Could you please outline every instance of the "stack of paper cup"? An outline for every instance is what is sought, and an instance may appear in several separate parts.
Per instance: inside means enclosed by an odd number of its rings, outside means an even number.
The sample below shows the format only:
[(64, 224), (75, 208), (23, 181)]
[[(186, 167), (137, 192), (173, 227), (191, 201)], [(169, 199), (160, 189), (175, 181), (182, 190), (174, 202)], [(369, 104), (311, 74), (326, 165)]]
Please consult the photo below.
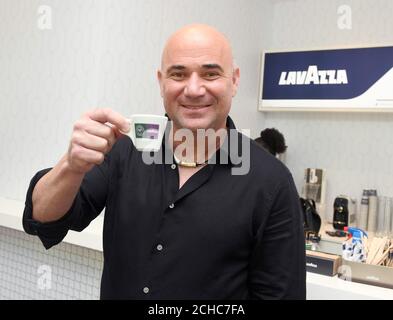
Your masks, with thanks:
[(363, 230), (367, 230), (368, 221), (369, 201), (369, 191), (367, 190), (363, 190), (363, 195), (361, 200), (359, 216), (358, 225), (359, 228)]
[(375, 232), (377, 227), (378, 206), (377, 190), (369, 190), (369, 200), (368, 217), (367, 230), (370, 232)]

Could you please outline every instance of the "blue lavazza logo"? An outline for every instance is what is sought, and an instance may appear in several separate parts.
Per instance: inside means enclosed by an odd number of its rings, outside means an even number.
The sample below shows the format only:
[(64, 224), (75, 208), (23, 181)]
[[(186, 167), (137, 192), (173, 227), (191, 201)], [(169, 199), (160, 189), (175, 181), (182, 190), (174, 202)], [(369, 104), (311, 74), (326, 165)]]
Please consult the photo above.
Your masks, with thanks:
[(288, 71), (282, 72), (278, 83), (280, 86), (287, 85), (327, 85), (348, 84), (348, 78), (346, 70), (319, 70), (317, 65), (309, 66), (307, 71)]
[(377, 93), (373, 100), (393, 98), (391, 93), (393, 73), (393, 46), (387, 47), (377, 47), (321, 50), (285, 52), (270, 52), (264, 54), (261, 95), (262, 105), (267, 106), (290, 106), (292, 102), (297, 106), (301, 106), (303, 101), (309, 104), (311, 100), (339, 100), (344, 101), (356, 98), (363, 98), (368, 90), (372, 89)]

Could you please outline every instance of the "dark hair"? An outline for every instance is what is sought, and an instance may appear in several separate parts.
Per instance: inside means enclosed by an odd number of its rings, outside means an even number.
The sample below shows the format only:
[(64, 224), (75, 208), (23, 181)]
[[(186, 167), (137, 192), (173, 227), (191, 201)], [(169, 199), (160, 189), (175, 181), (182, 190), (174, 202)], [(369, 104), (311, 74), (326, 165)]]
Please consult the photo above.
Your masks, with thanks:
[(275, 156), (278, 154), (284, 153), (286, 151), (287, 147), (285, 143), (285, 139), (282, 133), (277, 130), (278, 129), (272, 128), (268, 128), (261, 131), (260, 136), (254, 140), (261, 146), (271, 153), (271, 154)]

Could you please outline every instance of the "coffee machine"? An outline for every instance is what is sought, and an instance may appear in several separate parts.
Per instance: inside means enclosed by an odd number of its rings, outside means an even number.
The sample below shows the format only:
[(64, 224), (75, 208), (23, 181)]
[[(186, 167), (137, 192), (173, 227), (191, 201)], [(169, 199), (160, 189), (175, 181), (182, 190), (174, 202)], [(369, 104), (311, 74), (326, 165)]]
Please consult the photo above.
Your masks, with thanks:
[(343, 195), (339, 195), (341, 196), (336, 197), (334, 201), (333, 227), (337, 230), (343, 230), (344, 227), (352, 225), (355, 221), (356, 211), (356, 201), (350, 197)]

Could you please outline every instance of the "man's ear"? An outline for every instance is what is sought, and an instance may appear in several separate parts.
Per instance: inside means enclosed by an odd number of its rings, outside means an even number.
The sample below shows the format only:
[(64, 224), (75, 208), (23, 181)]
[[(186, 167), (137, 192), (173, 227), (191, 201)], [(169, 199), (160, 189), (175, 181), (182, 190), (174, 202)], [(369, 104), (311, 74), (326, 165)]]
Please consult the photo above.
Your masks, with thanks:
[(235, 97), (237, 93), (238, 88), (240, 80), (240, 69), (237, 67), (236, 66), (233, 72), (232, 79), (233, 90), (232, 88), (232, 97)]
[(160, 89), (160, 93), (162, 98), (164, 96), (163, 93), (163, 76), (161, 70), (157, 70), (157, 78), (159, 83)]

